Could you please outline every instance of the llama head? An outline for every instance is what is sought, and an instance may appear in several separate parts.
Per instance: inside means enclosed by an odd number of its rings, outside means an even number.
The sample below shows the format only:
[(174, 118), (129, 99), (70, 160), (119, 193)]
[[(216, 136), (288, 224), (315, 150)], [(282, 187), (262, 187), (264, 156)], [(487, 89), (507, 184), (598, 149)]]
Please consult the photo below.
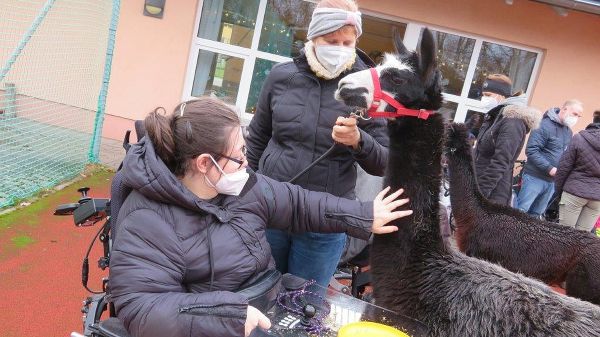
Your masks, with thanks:
[[(436, 62), (436, 49), (433, 36), (429, 29), (424, 29), (419, 52), (407, 50), (398, 34), (394, 31), (394, 44), (396, 52), (394, 54), (386, 53), (383, 62), (375, 67), (381, 86), (381, 90), (409, 109), (437, 110), (441, 107), (442, 99), (441, 75)], [(364, 70), (347, 75), (339, 81), (338, 88), (335, 93), (335, 98), (349, 106), (366, 109), (372, 106), (375, 89), (370, 69)], [(382, 101), (376, 111), (395, 111), (394, 107)]]
[(456, 123), (452, 123), (449, 127), (447, 133), (447, 137), (445, 145), (448, 157), (456, 157), (467, 158), (470, 160), (472, 148), (468, 140), (468, 130), (465, 124)]

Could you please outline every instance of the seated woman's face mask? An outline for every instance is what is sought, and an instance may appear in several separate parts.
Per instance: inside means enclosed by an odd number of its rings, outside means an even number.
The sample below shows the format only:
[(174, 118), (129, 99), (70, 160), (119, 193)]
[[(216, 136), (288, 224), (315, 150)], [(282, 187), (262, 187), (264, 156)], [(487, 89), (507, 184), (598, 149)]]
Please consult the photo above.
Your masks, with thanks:
[(212, 156), (210, 156), (211, 159), (221, 173), (220, 179), (214, 185), (206, 176), (204, 176), (209, 186), (213, 187), (217, 192), (221, 194), (232, 195), (236, 196), (240, 194), (246, 183), (249, 178), (249, 175), (244, 168), (232, 173), (225, 173)]

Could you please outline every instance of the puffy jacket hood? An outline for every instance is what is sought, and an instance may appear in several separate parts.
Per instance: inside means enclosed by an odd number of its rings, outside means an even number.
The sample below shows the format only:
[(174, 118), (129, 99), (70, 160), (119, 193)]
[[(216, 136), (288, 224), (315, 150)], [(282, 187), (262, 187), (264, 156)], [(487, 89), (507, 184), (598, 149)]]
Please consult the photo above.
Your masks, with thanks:
[(600, 152), (600, 128), (596, 129), (589, 129), (581, 131), (580, 134), (581, 135), (583, 139), (589, 143), (591, 147)]
[(590, 123), (586, 128), (586, 130), (589, 130), (600, 129), (600, 123)]
[(123, 162), (123, 166), (122, 171), (124, 184), (138, 191), (146, 197), (153, 200), (163, 203), (177, 205), (195, 211), (201, 211), (216, 215), (222, 221), (226, 221), (229, 217), (226, 211), (221, 209), (215, 205), (201, 199), (184, 186), (166, 166), (156, 153), (152, 143), (148, 137), (144, 137), (137, 144), (133, 144), (129, 150)]
[(560, 108), (556, 107), (554, 108), (549, 109), (545, 112), (545, 116), (546, 116), (551, 120), (560, 125), (564, 125), (559, 116)]
[(532, 107), (527, 107), (527, 97), (524, 95), (519, 95), (521, 96), (510, 97), (501, 102), (502, 105), (506, 105), (502, 112), (505, 118), (518, 118), (523, 120), (529, 130), (537, 128), (542, 118), (542, 113), (538, 110)]
[(500, 105), (512, 105), (523, 106), (527, 106), (527, 96), (525, 95), (521, 95), (517, 96), (509, 97), (500, 102)]

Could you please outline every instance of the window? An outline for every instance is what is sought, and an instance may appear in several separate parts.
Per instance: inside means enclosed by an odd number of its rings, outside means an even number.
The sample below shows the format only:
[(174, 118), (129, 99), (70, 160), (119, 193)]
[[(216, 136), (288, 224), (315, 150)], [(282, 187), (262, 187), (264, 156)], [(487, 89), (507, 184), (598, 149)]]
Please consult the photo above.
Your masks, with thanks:
[(247, 104), (246, 108), (246, 112), (253, 114), (256, 110), (256, 106), (262, 85), (270, 70), (272, 66), (276, 64), (275, 62), (262, 59), (257, 59), (255, 63)]
[(197, 36), (201, 38), (207, 39), (233, 45), (250, 48), (255, 29), (259, 0), (205, 0), (202, 5), (201, 18)]
[(393, 52), (394, 50), (392, 35), (392, 30), (395, 28), (401, 38), (403, 38), (406, 30), (406, 24), (389, 20), (366, 15), (363, 14), (362, 18), (363, 28), (363, 34), (360, 36), (357, 47), (364, 51), (369, 57), (377, 63), (381, 63), (384, 52)]
[(519, 91), (526, 92), (528, 87), (533, 70), (537, 57), (537, 53), (488, 42), (483, 42), (481, 49), (480, 56), (478, 60), (474, 75), (469, 92), (469, 98), (480, 99), (481, 95), (481, 87), (487, 75), (497, 73), (506, 75), (513, 81), (513, 93)]
[(220, 98), (226, 102), (231, 104), (235, 104), (241, 79), (241, 70), (243, 63), (243, 59), (227, 55), (200, 49), (197, 63), (191, 95), (197, 97), (204, 95), (213, 95)]
[(475, 39), (442, 32), (439, 32), (435, 35), (437, 48), (437, 57), (441, 71), (443, 75), (444, 84), (446, 93), (460, 95), (464, 84), (467, 71), (469, 67), (470, 60), (472, 56), (475, 43)]
[[(196, 22), (197, 31), (193, 40), (184, 89), (183, 100), (208, 94), (216, 96), (238, 107), (243, 122), (248, 123), (254, 113), (262, 85), (273, 65), (290, 60), (299, 54), (303, 47), (315, 2), (304, 0), (204, 0), (198, 10)], [(467, 111), (482, 112), (479, 101), (481, 82), (489, 73), (504, 73), (512, 79), (514, 91), (530, 92), (541, 58), (541, 52), (528, 47), (511, 45), (437, 28), (434, 32), (438, 47), (437, 56), (443, 76), (445, 102), (440, 110), (448, 119), (463, 122), (467, 117)], [(409, 48), (416, 48), (423, 28), (421, 24), (400, 22), (395, 18), (379, 14), (373, 15), (363, 10), (363, 34), (359, 39), (358, 47), (377, 62), (381, 61), (384, 52), (393, 52), (392, 30), (396, 29)]]
[(447, 100), (443, 102), (442, 107), (437, 111), (440, 113), (449, 121), (454, 121), (458, 107), (458, 103), (452, 102)]
[[(534, 75), (541, 59), (541, 52), (518, 46), (511, 46), (488, 41), (474, 36), (465, 36), (440, 30), (433, 30), (437, 45), (437, 57), (443, 79), (445, 103), (440, 111), (450, 119), (459, 122), (465, 122), (474, 112), (485, 112), (480, 105), (481, 91), (481, 86), (486, 76), (490, 74), (498, 73), (507, 75), (513, 82), (513, 93), (520, 91), (528, 96), (532, 87)], [(414, 24), (413, 31), (419, 31), (419, 40), (422, 33), (422, 26)]]
[(300, 0), (268, 0), (258, 49), (262, 51), (288, 57), (293, 57), (297, 55), (303, 47), (306, 40), (307, 32), (311, 17), (316, 4)]

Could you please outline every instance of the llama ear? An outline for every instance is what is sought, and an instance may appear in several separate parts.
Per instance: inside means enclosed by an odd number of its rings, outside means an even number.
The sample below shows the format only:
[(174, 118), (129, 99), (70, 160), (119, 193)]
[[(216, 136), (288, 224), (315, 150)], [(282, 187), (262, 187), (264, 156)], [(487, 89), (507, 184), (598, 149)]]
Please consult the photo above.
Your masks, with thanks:
[(407, 57), (411, 54), (405, 46), (396, 26), (392, 26), (392, 33), (394, 46), (397, 54), (401, 59)]
[(433, 85), (436, 78), (437, 63), (436, 60), (436, 46), (434, 38), (432, 32), (426, 27), (423, 32), (419, 52), (420, 62), (419, 70), (424, 84), (428, 87)]

